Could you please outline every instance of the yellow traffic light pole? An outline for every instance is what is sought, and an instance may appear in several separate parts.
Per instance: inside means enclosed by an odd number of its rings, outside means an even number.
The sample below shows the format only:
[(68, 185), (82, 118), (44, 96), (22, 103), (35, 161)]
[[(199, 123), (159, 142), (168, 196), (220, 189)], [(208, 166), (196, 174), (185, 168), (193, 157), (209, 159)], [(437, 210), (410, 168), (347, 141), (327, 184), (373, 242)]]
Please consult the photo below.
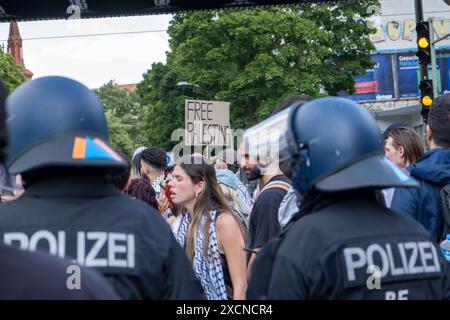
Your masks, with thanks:
[[(414, 0), (415, 12), (416, 23), (420, 21), (423, 21), (423, 7), (422, 0)], [(427, 66), (422, 64), (419, 64), (419, 71), (420, 81), (428, 79), (427, 68)]]

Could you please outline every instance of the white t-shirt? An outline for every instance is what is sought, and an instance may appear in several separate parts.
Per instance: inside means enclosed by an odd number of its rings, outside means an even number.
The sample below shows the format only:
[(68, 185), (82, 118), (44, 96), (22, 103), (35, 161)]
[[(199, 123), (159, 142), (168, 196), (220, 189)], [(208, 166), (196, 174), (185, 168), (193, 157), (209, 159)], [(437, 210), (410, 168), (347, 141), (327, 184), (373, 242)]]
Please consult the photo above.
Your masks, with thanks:
[(391, 206), (392, 201), (395, 188), (385, 188), (387, 189), (382, 189), (382, 193), (384, 197), (387, 209), (388, 208), (392, 207)]
[(177, 216), (171, 225), (171, 229), (174, 235), (177, 235), (179, 229), (183, 218), (183, 215), (181, 214)]

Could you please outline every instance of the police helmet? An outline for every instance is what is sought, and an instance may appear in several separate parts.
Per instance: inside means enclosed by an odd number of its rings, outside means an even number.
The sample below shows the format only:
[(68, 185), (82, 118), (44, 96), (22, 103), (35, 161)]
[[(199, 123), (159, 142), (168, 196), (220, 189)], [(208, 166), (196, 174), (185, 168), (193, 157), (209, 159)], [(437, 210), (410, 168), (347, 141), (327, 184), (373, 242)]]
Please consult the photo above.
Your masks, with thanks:
[(335, 192), (360, 188), (417, 187), (417, 182), (389, 161), (384, 155), (383, 141), (376, 122), (367, 110), (350, 100), (337, 97), (326, 97), (291, 107), (288, 119), (288, 131), (286, 136), (292, 167), (294, 173), (293, 180), (294, 187), (302, 194), (314, 188), (322, 192)]
[(7, 112), (7, 128), (10, 141), (6, 157), (6, 164), (11, 174), (23, 173), (47, 167), (98, 167), (120, 171), (126, 168), (126, 160), (109, 145), (108, 128), (102, 104), (94, 93), (82, 84), (74, 80), (62, 77), (51, 76), (25, 82), (8, 97), (6, 104)]

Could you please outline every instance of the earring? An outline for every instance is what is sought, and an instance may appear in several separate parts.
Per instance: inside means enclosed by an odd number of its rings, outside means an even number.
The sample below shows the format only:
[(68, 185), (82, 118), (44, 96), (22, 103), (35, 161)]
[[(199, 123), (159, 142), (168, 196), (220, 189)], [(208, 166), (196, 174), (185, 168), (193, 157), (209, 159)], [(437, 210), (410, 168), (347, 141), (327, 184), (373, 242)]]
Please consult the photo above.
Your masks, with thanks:
[(195, 193), (195, 197), (197, 200), (198, 197), (198, 193)]

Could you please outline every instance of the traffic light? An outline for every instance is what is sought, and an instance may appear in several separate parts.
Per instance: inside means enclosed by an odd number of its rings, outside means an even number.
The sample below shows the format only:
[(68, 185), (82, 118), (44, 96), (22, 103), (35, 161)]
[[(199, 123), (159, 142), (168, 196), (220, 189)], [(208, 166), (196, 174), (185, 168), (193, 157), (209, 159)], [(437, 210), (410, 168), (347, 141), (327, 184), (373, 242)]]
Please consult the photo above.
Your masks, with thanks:
[(432, 80), (424, 80), (419, 83), (420, 94), (420, 103), (421, 103), (423, 107), (429, 108), (431, 106), (433, 99), (433, 89)]
[(428, 112), (433, 100), (433, 87), (432, 80), (424, 80), (419, 83), (420, 94), (420, 102), (422, 106), (422, 110), (421, 112), (425, 123), (427, 122)]
[(417, 38), (418, 52), (417, 54), (419, 58), (419, 63), (427, 65), (427, 64), (431, 63), (431, 54), (430, 31), (430, 26), (429, 22), (425, 21), (417, 22), (416, 28), (417, 34)]

